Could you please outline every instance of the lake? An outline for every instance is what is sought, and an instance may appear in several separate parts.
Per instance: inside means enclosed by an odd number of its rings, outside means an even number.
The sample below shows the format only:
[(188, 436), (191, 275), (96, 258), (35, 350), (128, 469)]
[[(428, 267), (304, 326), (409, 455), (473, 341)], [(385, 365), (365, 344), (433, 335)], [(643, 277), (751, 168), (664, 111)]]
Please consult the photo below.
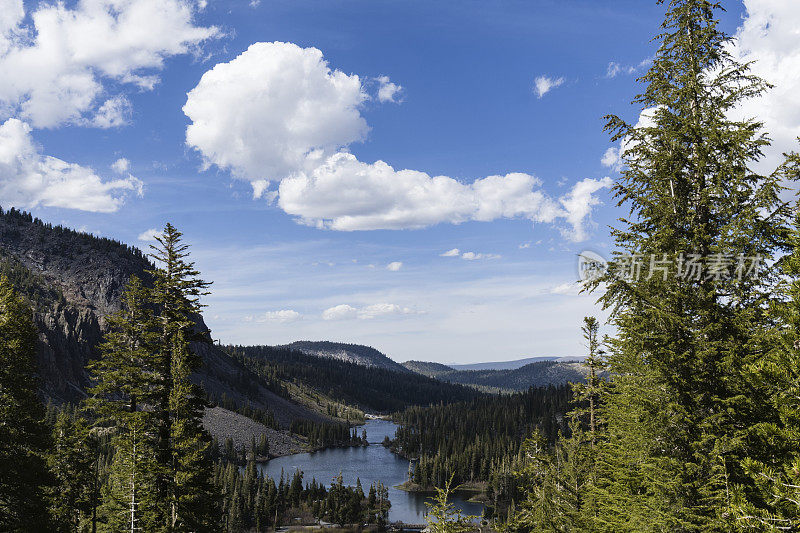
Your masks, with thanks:
[[(387, 420), (370, 420), (362, 427), (366, 430), (369, 446), (354, 448), (334, 448), (311, 453), (298, 454), (276, 458), (260, 465), (261, 470), (277, 481), (283, 471), (286, 476), (290, 476), (299, 468), (304, 474), (304, 484), (310, 483), (313, 477), (319, 482), (329, 486), (333, 478), (341, 472), (345, 484), (354, 485), (359, 477), (366, 494), (373, 482), (380, 481), (388, 487), (390, 500), (392, 504), (389, 514), (389, 521), (400, 521), (410, 524), (424, 523), (427, 510), (426, 501), (432, 495), (420, 493), (411, 493), (393, 488), (407, 480), (409, 461), (394, 454), (381, 445), (385, 436), (394, 437), (397, 425)], [(466, 514), (480, 515), (484, 507), (480, 504), (469, 502), (462, 495), (456, 494), (449, 500)]]

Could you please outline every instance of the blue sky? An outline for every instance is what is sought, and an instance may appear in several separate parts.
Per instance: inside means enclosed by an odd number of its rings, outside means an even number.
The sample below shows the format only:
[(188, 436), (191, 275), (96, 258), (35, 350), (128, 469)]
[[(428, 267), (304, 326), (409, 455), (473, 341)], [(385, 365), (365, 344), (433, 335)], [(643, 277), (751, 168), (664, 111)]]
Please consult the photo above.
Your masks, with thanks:
[[(612, 146), (602, 130), (604, 114), (616, 113), (635, 123), (640, 110), (628, 104), (638, 89), (635, 79), (655, 50), (651, 39), (662, 19), (663, 6), (639, 0), (591, 1), (269, 1), (95, 0), (54, 4), (0, 0), (0, 159), (0, 205), (23, 207), (43, 219), (146, 247), (146, 232), (170, 221), (183, 231), (204, 277), (215, 282), (205, 318), (222, 342), (275, 344), (301, 339), (346, 341), (372, 345), (399, 361), (414, 359), (467, 362), (582, 353), (579, 324), (585, 314), (601, 314), (590, 297), (575, 294), (576, 254), (586, 248), (606, 255), (611, 245), (607, 228), (620, 214), (607, 189), (617, 172), (605, 152)], [(722, 26), (745, 43), (734, 50), (744, 59), (763, 59), (762, 75), (780, 83), (778, 93), (744, 111), (763, 115), (776, 132), (776, 154), (800, 132), (800, 109), (791, 95), (800, 83), (786, 68), (798, 65), (797, 8), (772, 0), (727, 1)]]

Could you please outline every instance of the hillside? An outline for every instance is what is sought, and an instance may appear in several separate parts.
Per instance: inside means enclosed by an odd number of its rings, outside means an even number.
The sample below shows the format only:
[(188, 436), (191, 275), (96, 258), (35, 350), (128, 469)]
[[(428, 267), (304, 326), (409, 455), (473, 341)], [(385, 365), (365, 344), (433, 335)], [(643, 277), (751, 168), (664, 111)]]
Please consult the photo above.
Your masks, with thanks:
[[(86, 395), (89, 377), (85, 369), (88, 361), (98, 356), (98, 346), (106, 329), (106, 318), (119, 309), (121, 296), (127, 281), (133, 274), (147, 280), (146, 270), (153, 267), (141, 251), (119, 242), (48, 224), (16, 210), (0, 211), (0, 269), (31, 304), (39, 334), (37, 353), (41, 393), (44, 399), (57, 403), (78, 401)], [(260, 378), (211, 342), (210, 332), (201, 317), (197, 317), (197, 330), (207, 333), (209, 342), (193, 343), (192, 348), (202, 357), (203, 365), (193, 379), (203, 385), (210, 399), (217, 402), (225, 398), (226, 406), (236, 409), (248, 408), (273, 412), (277, 423), (287, 428), (294, 419), (301, 418), (319, 422), (332, 421), (332, 418), (292, 402), (272, 392)]]
[(557, 356), (540, 356), (508, 361), (485, 362), (465, 364), (456, 364), (448, 365), (452, 368), (458, 370), (510, 370), (520, 368), (526, 365), (533, 363), (545, 361), (551, 361), (559, 359)]
[(413, 372), (434, 378), (437, 378), (443, 375), (453, 372), (454, 368), (440, 363), (423, 361), (412, 361), (414, 360), (402, 363), (403, 367)]
[(367, 366), (354, 362), (323, 358), (283, 346), (229, 346), (228, 350), (239, 361), (260, 375), (269, 383), (286, 387), (282, 383), (308, 390), (317, 391), (312, 399), (322, 405), (331, 399), (346, 405), (355, 405), (367, 412), (387, 413), (409, 407), (469, 400), (481, 395), (474, 389), (460, 385), (447, 383), (406, 370), (399, 372), (392, 369)]
[(325, 341), (296, 341), (285, 346), (309, 355), (359, 364), (364, 366), (380, 368), (402, 372), (408, 372), (404, 367), (379, 351), (369, 346)]
[(587, 370), (581, 362), (567, 361), (541, 361), (527, 364), (521, 367), (504, 370), (458, 370), (436, 363), (410, 361), (404, 364), (409, 370), (444, 381), (472, 386), (490, 390), (522, 391), (532, 387), (540, 387), (550, 385), (560, 385), (570, 382), (582, 381), (586, 375)]

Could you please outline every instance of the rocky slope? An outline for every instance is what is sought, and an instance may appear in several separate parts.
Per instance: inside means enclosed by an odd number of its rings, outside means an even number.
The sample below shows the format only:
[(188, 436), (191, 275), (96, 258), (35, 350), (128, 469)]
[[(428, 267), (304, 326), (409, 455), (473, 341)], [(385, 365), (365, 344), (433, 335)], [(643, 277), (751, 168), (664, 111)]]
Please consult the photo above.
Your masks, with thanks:
[[(57, 403), (81, 400), (91, 382), (85, 368), (88, 361), (98, 356), (98, 347), (107, 328), (106, 317), (118, 310), (125, 285), (133, 274), (146, 280), (146, 271), (153, 267), (140, 250), (118, 242), (44, 223), (25, 213), (0, 210), (0, 272), (8, 275), (14, 285), (32, 304), (39, 333), (37, 353), (42, 397)], [(192, 345), (203, 359), (202, 369), (193, 377), (206, 388), (209, 398), (216, 399), (224, 396), (235, 405), (272, 410), (278, 423), (287, 428), (295, 417), (327, 422), (329, 418), (280, 397), (267, 389), (258, 377), (228, 355), (225, 351), (209, 342)], [(211, 333), (198, 316), (198, 329)]]
[(270, 447), (269, 451), (271, 456), (284, 456), (309, 450), (307, 444), (288, 432), (275, 430), (237, 413), (218, 407), (213, 407), (205, 411), (203, 419), (203, 425), (208, 432), (221, 443), (230, 437), (236, 450), (249, 450), (253, 438), (257, 442), (262, 434), (266, 436)]

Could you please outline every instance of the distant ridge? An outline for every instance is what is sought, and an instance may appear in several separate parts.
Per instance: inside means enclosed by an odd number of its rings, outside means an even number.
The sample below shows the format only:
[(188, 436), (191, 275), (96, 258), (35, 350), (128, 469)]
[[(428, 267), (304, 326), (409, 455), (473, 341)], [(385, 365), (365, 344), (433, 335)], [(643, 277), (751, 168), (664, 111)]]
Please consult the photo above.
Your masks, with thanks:
[(510, 370), (517, 369), (532, 363), (536, 363), (545, 361), (568, 362), (579, 362), (584, 359), (581, 357), (539, 356), (508, 361), (486, 362), (467, 364), (451, 364), (447, 366), (453, 369), (460, 370)]
[(583, 381), (588, 369), (578, 360), (566, 361), (552, 360), (539, 360), (516, 368), (471, 370), (454, 369), (442, 364), (429, 362), (411, 361), (403, 363), (405, 367), (412, 371), (444, 381), (456, 384), (469, 385), (484, 390), (494, 390), (517, 391), (526, 390), (530, 387), (538, 387), (552, 385), (560, 385), (571, 382)]
[(436, 378), (453, 372), (454, 368), (440, 363), (423, 361), (413, 361), (402, 362), (402, 366), (409, 370), (429, 377)]
[(309, 355), (355, 363), (369, 367), (374, 367), (403, 372), (410, 372), (405, 367), (391, 359), (381, 352), (369, 346), (326, 341), (295, 341), (285, 347), (297, 350)]

